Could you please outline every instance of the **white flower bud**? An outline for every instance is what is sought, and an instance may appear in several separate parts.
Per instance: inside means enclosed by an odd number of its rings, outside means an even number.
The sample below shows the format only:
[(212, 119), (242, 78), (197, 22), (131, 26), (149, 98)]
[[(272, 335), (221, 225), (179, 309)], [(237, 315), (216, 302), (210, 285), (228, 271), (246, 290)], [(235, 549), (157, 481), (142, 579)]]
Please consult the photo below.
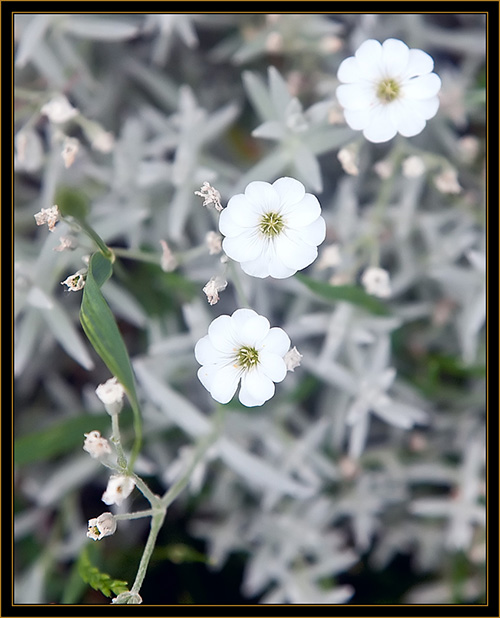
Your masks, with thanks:
[(83, 435), (86, 437), (83, 448), (83, 449), (89, 453), (92, 458), (99, 458), (111, 453), (111, 448), (107, 439), (102, 437), (99, 431), (95, 430), (89, 433)]
[(88, 526), (87, 537), (88, 537), (96, 541), (111, 535), (116, 531), (117, 525), (116, 519), (113, 514), (109, 512), (104, 512), (99, 517), (88, 520)]
[(112, 475), (109, 480), (106, 491), (102, 494), (102, 501), (108, 505), (115, 504), (119, 505), (130, 495), (134, 488), (135, 482), (133, 478), (129, 476), (117, 475)]
[(67, 98), (63, 95), (58, 95), (41, 107), (41, 112), (48, 117), (51, 122), (58, 124), (64, 123), (78, 115), (79, 111), (70, 104)]
[(370, 267), (364, 271), (361, 281), (367, 293), (383, 298), (389, 297), (391, 294), (390, 280), (388, 272), (382, 268), (374, 267)]
[(123, 406), (124, 389), (115, 376), (106, 381), (104, 384), (100, 384), (96, 389), (96, 394), (105, 406), (106, 411), (111, 415), (119, 413)]
[(403, 175), (408, 178), (416, 178), (420, 176), (424, 173), (426, 168), (424, 162), (421, 157), (415, 156), (410, 156), (403, 161), (402, 167)]
[(303, 355), (299, 353), (295, 346), (285, 354), (284, 359), (285, 364), (288, 372), (289, 371), (293, 372), (296, 367), (300, 366), (300, 362), (303, 357)]
[(207, 283), (204, 287), (203, 291), (207, 297), (209, 304), (212, 305), (216, 304), (219, 300), (219, 296), (218, 292), (226, 289), (227, 285), (227, 281), (219, 276), (213, 276)]
[(166, 241), (161, 239), (160, 242), (162, 249), (161, 267), (164, 272), (171, 272), (175, 270), (178, 265), (178, 261), (170, 249)]

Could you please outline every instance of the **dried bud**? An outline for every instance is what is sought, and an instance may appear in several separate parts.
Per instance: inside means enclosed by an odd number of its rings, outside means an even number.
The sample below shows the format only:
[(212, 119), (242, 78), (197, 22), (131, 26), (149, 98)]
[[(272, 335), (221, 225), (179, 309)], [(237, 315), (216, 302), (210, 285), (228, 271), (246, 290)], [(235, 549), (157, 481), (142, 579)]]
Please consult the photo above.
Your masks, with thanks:
[(102, 494), (102, 501), (108, 505), (115, 504), (119, 505), (130, 495), (134, 488), (135, 482), (133, 478), (129, 476), (117, 475), (112, 475), (109, 480), (106, 491)]
[(225, 290), (227, 286), (227, 281), (219, 276), (213, 276), (207, 283), (203, 289), (203, 293), (204, 292), (210, 305), (216, 304), (219, 300), (219, 296), (218, 292)]
[(164, 240), (159, 240), (162, 247), (161, 267), (164, 272), (171, 272), (175, 270), (178, 265), (178, 261), (170, 249), (166, 241)]
[(215, 209), (219, 212), (223, 210), (220, 199), (222, 198), (219, 191), (213, 187), (206, 180), (202, 185), (200, 191), (193, 192), (204, 199), (203, 206), (207, 207), (212, 204), (214, 205)]
[(222, 250), (222, 236), (214, 231), (210, 231), (206, 234), (205, 241), (210, 255), (214, 255), (219, 254)]
[(40, 212), (36, 213), (34, 216), (37, 226), (47, 223), (50, 232), (54, 230), (56, 224), (60, 219), (60, 214), (58, 206), (54, 205), (53, 207), (46, 209), (42, 208)]
[(285, 354), (284, 359), (286, 366), (287, 370), (293, 372), (296, 367), (300, 366), (300, 362), (303, 357), (303, 355), (299, 353), (295, 346)]
[(100, 458), (106, 456), (112, 452), (108, 440), (102, 437), (99, 431), (95, 430), (89, 433), (83, 435), (86, 437), (83, 448), (93, 458)]
[(97, 387), (95, 392), (104, 405), (106, 410), (110, 415), (117, 414), (120, 412), (123, 406), (123, 399), (125, 392), (123, 386), (118, 381), (116, 377), (112, 377), (103, 384), (101, 384)]

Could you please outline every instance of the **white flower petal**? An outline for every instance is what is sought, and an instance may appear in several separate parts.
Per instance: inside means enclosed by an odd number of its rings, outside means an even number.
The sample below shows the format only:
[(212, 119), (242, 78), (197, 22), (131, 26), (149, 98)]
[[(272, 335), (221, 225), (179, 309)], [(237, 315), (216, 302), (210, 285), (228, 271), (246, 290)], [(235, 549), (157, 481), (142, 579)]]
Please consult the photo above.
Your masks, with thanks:
[(406, 82), (403, 87), (403, 95), (412, 99), (427, 99), (436, 96), (441, 87), (441, 79), (435, 73), (431, 73), (417, 77), (416, 77)]
[(272, 398), (275, 392), (275, 386), (273, 381), (265, 375), (257, 368), (256, 368), (242, 375), (241, 387), (239, 396), (240, 402), (249, 407), (261, 405), (266, 401)]
[(257, 211), (263, 214), (270, 212), (276, 212), (279, 210), (280, 202), (278, 193), (269, 183), (261, 181), (253, 181), (245, 188), (245, 195)]
[(388, 106), (392, 124), (401, 135), (408, 137), (419, 134), (425, 126), (426, 122), (420, 115), (416, 114), (412, 106), (408, 104), (393, 104), (395, 105)]
[(379, 143), (387, 141), (393, 138), (397, 133), (397, 129), (392, 120), (388, 105), (383, 106), (379, 105), (375, 110), (374, 108), (369, 124), (363, 131), (365, 138), (374, 143)]
[(204, 387), (210, 392), (213, 381), (215, 374), (219, 371), (220, 367), (219, 365), (214, 365), (208, 364), (210, 365), (205, 365), (199, 368), (197, 374), (198, 378)]
[(231, 337), (231, 317), (227, 315), (221, 315), (211, 323), (208, 329), (208, 335), (212, 344), (219, 352), (226, 353), (231, 353), (234, 349), (234, 342)]
[(294, 268), (297, 270), (303, 269), (310, 264), (316, 259), (318, 253), (317, 248), (305, 243), (292, 234), (287, 232), (287, 234), (283, 234), (275, 239), (275, 248), (277, 256), (282, 263), (289, 268)]
[(287, 371), (285, 362), (282, 357), (277, 354), (268, 352), (259, 352), (259, 367), (266, 376), (276, 383), (280, 382), (285, 378)]
[(289, 267), (277, 259), (275, 259), (269, 263), (269, 275), (276, 279), (282, 279), (287, 278), (293, 275), (297, 272), (297, 269)]
[(241, 227), (252, 227), (258, 224), (258, 222), (262, 214), (259, 208), (244, 195), (242, 194), (238, 194), (230, 198), (226, 208), (220, 213), (219, 226), (220, 230), (225, 236), (230, 235), (223, 229), (229, 220), (234, 224)]
[(239, 334), (239, 340), (242, 344), (254, 347), (267, 336), (270, 329), (270, 322), (263, 316), (257, 315), (247, 320), (245, 324), (243, 325)]
[(199, 340), (195, 346), (195, 350), (194, 351), (196, 360), (201, 364), (212, 364), (223, 361), (222, 360), (220, 351), (215, 348), (212, 343), (209, 336), (207, 335)]
[(337, 86), (336, 93), (337, 99), (342, 107), (351, 110), (362, 110), (369, 109), (377, 103), (376, 92), (372, 84), (363, 81), (355, 83)]
[(306, 193), (300, 201), (294, 204), (288, 206), (281, 211), (281, 214), (286, 218), (286, 225), (296, 228), (301, 228), (308, 225), (317, 219), (321, 213), (321, 207), (317, 198), (313, 194)]
[(426, 74), (432, 72), (434, 67), (434, 62), (431, 56), (422, 50), (416, 49), (410, 49), (409, 52), (408, 63), (405, 72), (404, 79)]
[(236, 333), (240, 332), (241, 329), (246, 322), (251, 319), (259, 315), (254, 310), (246, 308), (240, 308), (234, 312), (231, 316), (232, 326)]
[(316, 247), (324, 241), (326, 236), (326, 223), (322, 216), (318, 218), (310, 224), (298, 230), (290, 230), (288, 235), (292, 235), (295, 233), (300, 236), (301, 240), (305, 243), (311, 246)]
[(276, 354), (283, 357), (289, 349), (291, 344), (290, 339), (284, 330), (277, 327), (272, 327), (260, 347), (260, 350)]
[(303, 184), (297, 180), (289, 177), (284, 177), (275, 181), (272, 185), (278, 194), (280, 201), (280, 213), (286, 212), (290, 206), (296, 204), (302, 200), (305, 194), (305, 188)]
[(232, 364), (230, 364), (218, 369), (213, 375), (211, 381), (210, 392), (213, 398), (220, 403), (225, 404), (231, 400), (237, 389), (241, 374), (241, 369)]
[(337, 77), (340, 82), (347, 84), (356, 82), (362, 79), (363, 75), (359, 69), (359, 65), (357, 59), (353, 56), (342, 61), (340, 65), (337, 73)]
[(373, 78), (378, 76), (381, 70), (382, 46), (377, 40), (369, 39), (362, 44), (355, 53), (355, 57), (358, 63), (359, 69), (364, 76), (367, 77)]
[(387, 39), (382, 45), (382, 61), (386, 74), (395, 77), (399, 77), (403, 75), (406, 68), (407, 68), (409, 57), (409, 48), (405, 43), (397, 39)]
[(435, 116), (439, 108), (439, 99), (437, 96), (429, 99), (421, 100), (415, 100), (410, 103), (415, 113), (419, 115), (426, 120), (428, 120)]
[(345, 109), (344, 112), (344, 116), (346, 121), (350, 128), (357, 130), (362, 130), (366, 128), (370, 123), (373, 115), (374, 110), (370, 109), (361, 109), (357, 110)]
[[(263, 252), (259, 257), (251, 261), (241, 262), (241, 267), (244, 272), (249, 275), (255, 277), (260, 278), (264, 278), (270, 276), (270, 260), (268, 256), (267, 252)], [(294, 274), (295, 270), (293, 272), (289, 274)]]
[(237, 236), (225, 237), (222, 243), (223, 250), (230, 258), (240, 262), (253, 260), (259, 257), (263, 250), (262, 242), (258, 231), (246, 232)]

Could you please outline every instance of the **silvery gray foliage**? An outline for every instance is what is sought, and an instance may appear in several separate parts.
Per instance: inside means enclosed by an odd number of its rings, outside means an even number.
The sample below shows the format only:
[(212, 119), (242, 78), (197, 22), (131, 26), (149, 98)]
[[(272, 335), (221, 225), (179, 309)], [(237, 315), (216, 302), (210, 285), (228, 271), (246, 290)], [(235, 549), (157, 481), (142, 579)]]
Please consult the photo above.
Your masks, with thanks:
[[(215, 428), (213, 402), (196, 379), (195, 345), (215, 317), (238, 308), (237, 278), (219, 254), (208, 254), (206, 234), (217, 229), (216, 213), (193, 194), (206, 180), (220, 191), (223, 206), (252, 180), (272, 181), (291, 174), (319, 197), (328, 235), (307, 275), (320, 283), (361, 288), (361, 274), (374, 260), (390, 273), (391, 295), (382, 302), (388, 312), (379, 315), (345, 299), (326, 303), (296, 279), (260, 280), (240, 276), (239, 286), (254, 309), (285, 330), (302, 355), (301, 366), (289, 372), (274, 398), (256, 411), (229, 404), (222, 430), (199, 463), (174, 508), (187, 513), (189, 534), (205, 542), (210, 569), (221, 569), (233, 554), (246, 556), (241, 594), (264, 603), (356, 603), (355, 571), (365, 558), (372, 572), (385, 570), (399, 554), (410, 554), (413, 586), (403, 599), (410, 603), (475, 603), (485, 598), (485, 319), (484, 90), (480, 79), (485, 60), (485, 16), (458, 14), (447, 19), (422, 15), (302, 15), (184, 14), (48, 15), (20, 14), (15, 16), (15, 285), (14, 372), (16, 380), (16, 436), (35, 435), (86, 413), (98, 417), (102, 412), (94, 388), (110, 376), (85, 340), (78, 319), (80, 296), (63, 290), (59, 282), (83, 267), (94, 246), (64, 221), (51, 232), (35, 226), (33, 214), (54, 204), (59, 186), (78, 188), (91, 200), (89, 222), (108, 245), (153, 255), (158, 270), (135, 272), (124, 265), (102, 290), (124, 333), (143, 405), (144, 446), (135, 468), (166, 490), (185, 471), (200, 440)], [(103, 468), (78, 445), (17, 467), (15, 602), (19, 603), (74, 602), (69, 577), (59, 586), (51, 580), (79, 556), (86, 543), (87, 505), (80, 500), (84, 489), (105, 487)], [(443, 79), (440, 110), (420, 136), (372, 145), (346, 126), (335, 96), (337, 66), (367, 38), (382, 40), (394, 36), (435, 56), (435, 70)], [(227, 278), (228, 285), (216, 306), (209, 306), (201, 288), (216, 274)], [(166, 241), (180, 262), (176, 272), (158, 275), (162, 241)], [(139, 548), (144, 528), (137, 522), (123, 522), (114, 536), (126, 533), (128, 543)], [(64, 120), (41, 109), (62, 94), (73, 109)], [(453, 560), (466, 559), (469, 574), (457, 582), (451, 579)], [(70, 138), (79, 140), (70, 165), (62, 155)], [(73, 249), (58, 250), (68, 235), (76, 238)], [(32, 541), (41, 549), (35, 558), (24, 549)], [(422, 585), (422, 573), (433, 579)]]

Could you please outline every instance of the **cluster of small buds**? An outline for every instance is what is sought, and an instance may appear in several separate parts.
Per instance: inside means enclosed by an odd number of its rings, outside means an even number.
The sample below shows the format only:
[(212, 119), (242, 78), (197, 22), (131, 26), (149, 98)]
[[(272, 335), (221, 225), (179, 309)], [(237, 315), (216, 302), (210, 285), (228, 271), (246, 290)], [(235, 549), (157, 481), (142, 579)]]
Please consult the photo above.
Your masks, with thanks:
[(222, 252), (222, 236), (214, 231), (209, 231), (205, 237), (205, 241), (209, 251), (209, 255), (216, 255)]
[(458, 178), (456, 170), (452, 168), (445, 168), (439, 175), (435, 177), (434, 182), (436, 187), (441, 193), (450, 194), (457, 194), (461, 192), (462, 188), (458, 181)]
[(53, 231), (57, 222), (60, 220), (60, 212), (58, 206), (54, 205), (53, 207), (46, 209), (42, 208), (40, 212), (36, 213), (34, 216), (37, 226), (47, 224), (49, 231)]
[(367, 293), (382, 298), (388, 298), (391, 294), (390, 278), (387, 271), (381, 268), (375, 267), (370, 267), (364, 271), (361, 281)]
[(213, 204), (215, 208), (220, 213), (223, 209), (221, 202), (221, 196), (218, 190), (211, 186), (209, 182), (205, 181), (202, 185), (200, 191), (193, 192), (204, 199), (203, 206), (207, 207)]
[(100, 384), (95, 391), (98, 397), (104, 405), (107, 412), (111, 415), (118, 414), (121, 410), (123, 406), (123, 399), (125, 392), (124, 388), (118, 381), (116, 377), (112, 377), (103, 384)]
[(104, 503), (108, 505), (116, 504), (119, 505), (131, 494), (135, 486), (135, 481), (131, 476), (117, 475), (112, 475), (109, 479), (107, 487), (101, 498)]
[(88, 433), (84, 434), (85, 438), (83, 449), (90, 454), (91, 457), (97, 459), (105, 456), (111, 453), (111, 448), (109, 443), (107, 439), (102, 437), (99, 431), (95, 430)]
[(175, 270), (178, 265), (178, 261), (174, 254), (173, 254), (165, 240), (159, 240), (162, 247), (161, 267), (164, 272), (171, 272)]
[(47, 116), (51, 122), (58, 124), (62, 124), (76, 117), (79, 113), (78, 109), (73, 107), (64, 95), (58, 95), (42, 106), (41, 113)]
[(203, 291), (207, 297), (207, 299), (210, 305), (215, 305), (219, 300), (219, 292), (225, 290), (227, 286), (228, 282), (218, 275), (211, 278), (204, 287)]
[(78, 139), (69, 137), (66, 137), (64, 140), (62, 152), (61, 154), (64, 161), (65, 168), (69, 168), (74, 162), (77, 153), (79, 149), (80, 143)]
[(425, 172), (426, 168), (425, 164), (421, 157), (414, 155), (407, 158), (403, 161), (402, 168), (403, 175), (408, 178), (416, 178), (421, 176)]
[(285, 363), (287, 370), (293, 372), (296, 367), (300, 366), (303, 355), (299, 353), (299, 352), (295, 346), (289, 350), (285, 355), (283, 359)]
[(91, 538), (92, 540), (97, 541), (107, 536), (111, 536), (116, 531), (117, 525), (116, 519), (113, 514), (109, 512), (106, 512), (95, 518), (88, 520), (88, 526), (87, 537)]
[(61, 282), (61, 285), (66, 285), (69, 291), (75, 292), (79, 291), (84, 287), (85, 283), (85, 276), (84, 271), (78, 271), (78, 272), (70, 276), (65, 280)]

